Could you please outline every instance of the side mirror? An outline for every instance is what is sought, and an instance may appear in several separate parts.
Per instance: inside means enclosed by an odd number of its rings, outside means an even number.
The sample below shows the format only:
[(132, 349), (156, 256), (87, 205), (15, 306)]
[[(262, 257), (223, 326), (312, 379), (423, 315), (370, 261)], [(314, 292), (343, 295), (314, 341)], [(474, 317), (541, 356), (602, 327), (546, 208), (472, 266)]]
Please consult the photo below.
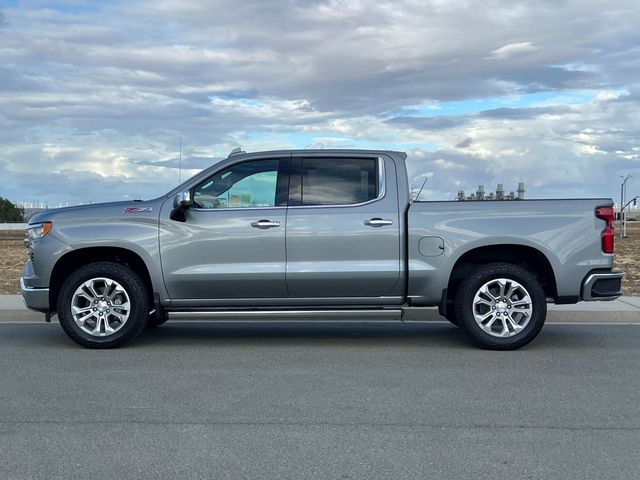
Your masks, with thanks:
[(174, 210), (176, 208), (187, 208), (194, 204), (191, 197), (191, 191), (184, 191), (175, 195), (173, 203)]
[(191, 197), (191, 191), (184, 191), (179, 193), (174, 196), (173, 204), (173, 208), (170, 214), (170, 219), (177, 221), (186, 222), (186, 217), (185, 212), (189, 207), (193, 205), (193, 201)]

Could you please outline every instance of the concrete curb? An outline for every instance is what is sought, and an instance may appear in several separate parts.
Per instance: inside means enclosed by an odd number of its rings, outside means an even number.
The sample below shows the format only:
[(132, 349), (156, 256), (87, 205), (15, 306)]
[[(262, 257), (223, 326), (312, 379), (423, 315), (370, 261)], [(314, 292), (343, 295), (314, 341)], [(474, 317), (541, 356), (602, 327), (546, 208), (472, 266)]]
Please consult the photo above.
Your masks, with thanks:
[(0, 310), (27, 310), (21, 295), (0, 295)]

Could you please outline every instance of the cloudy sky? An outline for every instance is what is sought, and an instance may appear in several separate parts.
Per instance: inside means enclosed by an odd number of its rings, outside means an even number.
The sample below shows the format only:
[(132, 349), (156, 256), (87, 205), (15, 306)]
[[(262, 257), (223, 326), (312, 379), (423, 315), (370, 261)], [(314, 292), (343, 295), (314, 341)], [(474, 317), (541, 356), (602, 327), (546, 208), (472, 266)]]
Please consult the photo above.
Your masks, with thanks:
[(628, 193), (640, 193), (640, 7), (637, 1), (483, 1), (260, 1), (162, 0), (22, 2), (0, 1), (0, 195), (16, 201), (40, 200), (51, 204), (155, 197), (178, 183), (178, 141), (182, 138), (183, 178), (221, 159), (236, 145), (250, 151), (281, 148), (384, 148), (408, 151), (414, 183), (428, 173), (427, 199), (450, 199), (458, 189), (473, 190), (482, 182), (489, 189), (502, 182), (508, 190), (525, 180), (528, 197), (619, 196), (619, 174), (633, 174)]

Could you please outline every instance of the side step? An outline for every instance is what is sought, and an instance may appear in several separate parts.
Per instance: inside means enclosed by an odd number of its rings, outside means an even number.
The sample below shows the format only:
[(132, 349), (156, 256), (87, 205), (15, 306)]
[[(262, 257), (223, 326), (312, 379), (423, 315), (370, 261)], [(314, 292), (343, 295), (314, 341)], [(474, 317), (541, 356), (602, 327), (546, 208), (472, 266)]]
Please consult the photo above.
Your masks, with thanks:
[(200, 310), (190, 311), (168, 311), (169, 320), (199, 320), (220, 321), (281, 322), (295, 322), (309, 320), (328, 322), (335, 322), (356, 321), (361, 322), (402, 321), (402, 309), (366, 309), (360, 310), (356, 309), (334, 310), (314, 310), (302, 309), (300, 310), (222, 310), (204, 311)]

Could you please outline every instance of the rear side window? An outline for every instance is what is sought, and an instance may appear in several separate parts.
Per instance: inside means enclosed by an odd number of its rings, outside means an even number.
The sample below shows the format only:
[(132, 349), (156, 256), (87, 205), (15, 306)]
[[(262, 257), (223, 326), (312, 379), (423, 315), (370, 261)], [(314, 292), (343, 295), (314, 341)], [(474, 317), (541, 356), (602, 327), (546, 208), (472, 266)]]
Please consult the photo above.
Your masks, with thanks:
[(378, 159), (302, 158), (300, 167), (301, 175), (301, 183), (299, 187), (299, 200), (301, 205), (345, 205), (363, 203), (377, 198), (379, 194), (378, 181)]

